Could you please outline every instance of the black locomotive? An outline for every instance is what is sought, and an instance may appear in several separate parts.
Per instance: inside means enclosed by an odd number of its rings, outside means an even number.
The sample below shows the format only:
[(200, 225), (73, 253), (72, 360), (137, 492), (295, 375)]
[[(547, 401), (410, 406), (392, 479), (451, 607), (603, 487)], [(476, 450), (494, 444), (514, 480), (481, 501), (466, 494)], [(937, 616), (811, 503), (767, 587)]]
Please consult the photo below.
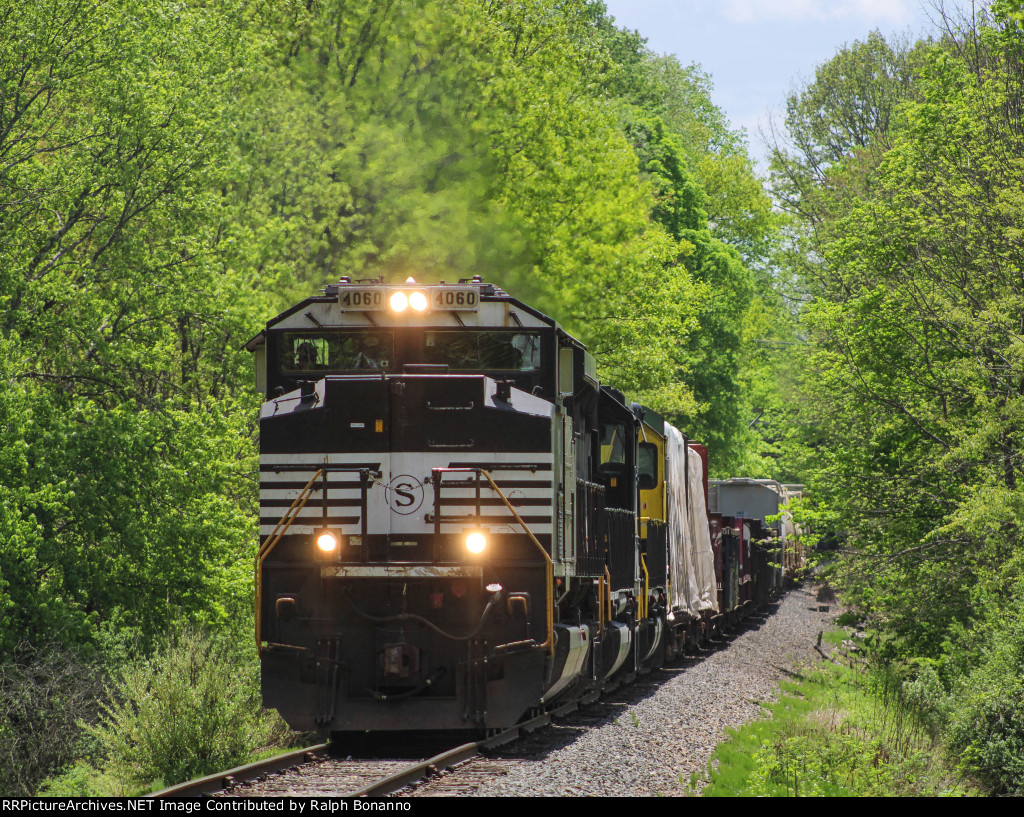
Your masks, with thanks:
[(734, 480), (710, 486), (715, 513), (708, 513), (707, 453), (658, 416), (597, 380), (594, 358), (556, 322), (476, 277), (453, 285), (341, 281), (274, 318), (247, 346), (256, 356), (258, 387), (268, 396), (261, 413), (260, 497), (262, 542), (256, 568), (256, 625), (265, 705), (279, 710), (292, 728), (336, 733), (390, 730), (464, 730), (478, 733), (510, 727), (532, 712), (661, 664), (781, 587), (783, 552), (793, 553), (793, 536), (764, 517), (779, 510), (788, 489), (767, 481)]

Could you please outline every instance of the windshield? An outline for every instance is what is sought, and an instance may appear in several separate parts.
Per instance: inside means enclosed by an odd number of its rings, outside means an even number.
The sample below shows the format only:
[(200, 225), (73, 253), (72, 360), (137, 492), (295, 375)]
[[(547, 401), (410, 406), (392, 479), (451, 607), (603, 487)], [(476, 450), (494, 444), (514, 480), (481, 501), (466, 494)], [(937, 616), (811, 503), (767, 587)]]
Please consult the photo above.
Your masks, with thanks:
[(536, 332), (492, 331), (427, 331), (425, 338), (425, 351), (424, 362), (434, 364), (445, 364), (452, 370), (502, 370), (524, 372), (537, 371), (541, 366), (540, 334)]
[(282, 373), (331, 372), (356, 371), (370, 369), (391, 369), (394, 359), (394, 334), (388, 331), (361, 331), (357, 332), (285, 332), (282, 337), (279, 360)]

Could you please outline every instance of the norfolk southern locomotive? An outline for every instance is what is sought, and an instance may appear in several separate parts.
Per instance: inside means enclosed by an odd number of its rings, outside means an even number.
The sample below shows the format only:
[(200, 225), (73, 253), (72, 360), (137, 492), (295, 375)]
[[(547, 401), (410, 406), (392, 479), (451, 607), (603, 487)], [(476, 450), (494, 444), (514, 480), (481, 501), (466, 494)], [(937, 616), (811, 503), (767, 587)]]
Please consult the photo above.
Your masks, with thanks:
[(267, 395), (260, 422), (260, 547), (256, 568), (256, 630), (265, 705), (279, 710), (292, 728), (337, 733), (371, 730), (465, 730), (482, 733), (512, 726), (530, 714), (658, 666), (766, 598), (782, 584), (781, 561), (794, 558), (785, 526), (764, 521), (785, 499), (788, 489), (770, 481), (734, 480), (712, 486), (713, 514), (708, 512), (707, 453), (658, 416), (597, 380), (594, 358), (556, 322), (476, 277), (453, 285), (341, 281), (274, 318), (246, 347), (255, 353), (258, 388)]

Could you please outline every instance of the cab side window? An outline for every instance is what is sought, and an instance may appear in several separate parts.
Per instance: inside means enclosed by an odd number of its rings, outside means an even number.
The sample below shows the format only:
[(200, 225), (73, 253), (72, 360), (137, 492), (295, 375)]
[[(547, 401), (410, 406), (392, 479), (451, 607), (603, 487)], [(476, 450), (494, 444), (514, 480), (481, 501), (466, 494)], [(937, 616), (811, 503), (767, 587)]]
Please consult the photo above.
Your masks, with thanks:
[(625, 474), (626, 464), (626, 429), (623, 424), (613, 423), (606, 423), (601, 426), (600, 451), (600, 461), (599, 472), (603, 477), (620, 476)]
[(638, 467), (638, 486), (640, 490), (650, 490), (657, 487), (659, 479), (658, 450), (656, 445), (644, 442), (639, 444)]

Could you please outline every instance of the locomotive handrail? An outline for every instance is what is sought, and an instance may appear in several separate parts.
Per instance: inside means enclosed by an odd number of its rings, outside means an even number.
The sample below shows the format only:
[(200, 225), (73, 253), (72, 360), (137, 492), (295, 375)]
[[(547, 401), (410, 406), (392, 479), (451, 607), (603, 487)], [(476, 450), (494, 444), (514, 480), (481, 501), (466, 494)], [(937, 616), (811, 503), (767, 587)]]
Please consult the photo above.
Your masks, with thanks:
[[(438, 506), (438, 511), (435, 515), (437, 520), (440, 520), (439, 505), (442, 473), (473, 473), (483, 476), (500, 498), (531, 541), (544, 558), (546, 571), (546, 618), (547, 638), (539, 646), (547, 651), (549, 655), (553, 655), (554, 649), (553, 572), (553, 562), (550, 555), (519, 515), (509, 500), (497, 485), (487, 470), (478, 467), (433, 468), (435, 491), (435, 502)], [(479, 503), (477, 507), (479, 513)]]
[[(649, 572), (646, 563), (646, 554), (640, 553), (640, 563), (644, 576), (644, 589), (643, 600), (640, 607), (641, 617), (645, 618), (648, 616), (650, 595), (650, 581)], [(638, 525), (648, 524), (652, 521), (661, 522), (662, 520), (652, 517), (639, 516), (638, 519)]]
[[(315, 473), (299, 494), (260, 547), (256, 557), (255, 572), (255, 636), (258, 649), (261, 649), (260, 633), (261, 629), (262, 589), (261, 574), (263, 563), (293, 523), (307, 503), (313, 492), (315, 483), (329, 472), (357, 472), (363, 475), (380, 474), (372, 469), (324, 463)], [(362, 492), (361, 520), (364, 528), (366, 521), (366, 491), (364, 478)], [(308, 470), (302, 466), (294, 466), (282, 465), (278, 470)], [(327, 496), (325, 488), (324, 504), (326, 513)]]
[(648, 613), (650, 588), (649, 574), (646, 562), (646, 554), (640, 553), (640, 565), (642, 569), (644, 578), (644, 589), (643, 598), (640, 607), (641, 618), (646, 618)]
[(612, 618), (611, 582), (610, 571), (606, 564), (605, 569), (606, 595), (607, 613), (607, 620), (610, 622)]
[(261, 577), (262, 567), (265, 559), (283, 536), (308, 501), (317, 480), (325, 474), (324, 469), (320, 467), (299, 494), (260, 547), (256, 557), (255, 572), (255, 637), (257, 648), (261, 650), (261, 637), (262, 586)]

